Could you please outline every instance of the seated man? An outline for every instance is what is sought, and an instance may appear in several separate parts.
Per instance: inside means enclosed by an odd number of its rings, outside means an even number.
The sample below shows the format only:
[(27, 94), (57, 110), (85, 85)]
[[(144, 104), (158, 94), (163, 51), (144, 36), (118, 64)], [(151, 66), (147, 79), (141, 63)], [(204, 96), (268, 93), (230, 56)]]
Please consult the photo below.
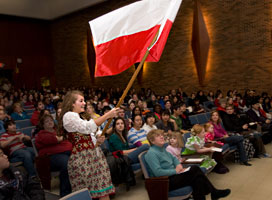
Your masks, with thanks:
[(35, 200), (45, 200), (44, 193), (40, 186), (40, 183), (32, 179), (28, 178), (17, 169), (13, 167), (11, 167), (7, 157), (3, 152), (1, 148), (0, 150), (0, 199), (6, 199)]
[(191, 166), (189, 170), (185, 171), (185, 170), (180, 163), (178, 159), (168, 152), (166, 150), (164, 147), (164, 136), (162, 130), (152, 130), (148, 133), (147, 137), (151, 145), (151, 146), (147, 153), (145, 157), (148, 165), (151, 170), (151, 177), (168, 176), (169, 182), (169, 191), (175, 190), (187, 186), (191, 186), (193, 189), (193, 195), (194, 199), (199, 200), (204, 200), (207, 194), (211, 193), (211, 199), (214, 200), (227, 196), (231, 193), (229, 189), (221, 190), (216, 189), (205, 175), (198, 166)]
[(260, 107), (259, 103), (257, 99), (253, 100), (255, 101), (252, 101), (251, 109), (249, 109), (246, 113), (249, 117), (251, 122), (254, 122), (260, 124), (262, 128), (262, 131), (267, 131), (269, 132), (268, 137), (263, 137), (263, 140), (264, 144), (271, 142), (272, 138), (272, 127), (271, 120), (270, 120), (266, 117), (265, 113)]
[(23, 141), (28, 141), (32, 138), (19, 132), (16, 132), (16, 126), (14, 121), (13, 120), (9, 120), (5, 122), (4, 127), (5, 128), (7, 132), (1, 135), (0, 140), (0, 147), (7, 150), (9, 153), (10, 161), (13, 162), (23, 162), (23, 164), (25, 168), (29, 174), (29, 176), (33, 178), (36, 177), (36, 171), (33, 164), (35, 156), (34, 152), (32, 147), (28, 147), (24, 145)]
[(243, 135), (244, 137), (249, 139), (252, 143), (255, 149), (255, 153), (257, 157), (264, 156), (264, 157), (268, 157), (269, 156), (266, 152), (260, 133), (250, 130), (249, 125), (247, 122), (247, 118), (246, 120), (244, 116), (244, 119), (242, 118), (234, 112), (234, 106), (232, 105), (227, 105), (226, 108), (226, 113), (222, 118), (223, 124), (226, 130), (226, 131), (239, 133)]

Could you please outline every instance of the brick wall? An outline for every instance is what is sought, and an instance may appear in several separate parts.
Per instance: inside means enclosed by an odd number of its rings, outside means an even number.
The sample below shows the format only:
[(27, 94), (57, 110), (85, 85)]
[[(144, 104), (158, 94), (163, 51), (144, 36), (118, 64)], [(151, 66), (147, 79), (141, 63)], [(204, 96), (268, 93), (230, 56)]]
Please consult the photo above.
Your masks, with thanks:
[[(219, 88), (225, 91), (229, 89), (234, 89), (242, 90), (246, 88), (252, 88), (261, 91), (266, 91), (270, 92), (271, 88), (272, 57), (271, 38), (271, 1), (265, 0), (200, 0), (202, 10), (210, 38), (210, 47), (205, 85), (200, 87), (198, 81), (191, 46), (192, 28), (192, 24), (194, 4), (193, 0), (183, 0), (182, 5), (172, 29), (167, 43), (161, 59), (158, 63), (149, 63), (144, 66), (142, 80), (140, 85), (135, 81), (134, 88), (144, 87), (146, 88), (150, 87), (159, 93), (163, 93), (173, 88), (183, 87), (185, 91), (190, 92), (201, 89), (208, 90), (215, 90)], [(134, 69), (130, 69), (117, 76), (111, 77), (96, 78), (93, 84), (91, 81), (87, 60), (87, 37), (88, 21), (110, 11), (136, 1), (134, 0), (112, 0), (105, 3), (72, 14), (53, 21), (51, 28), (54, 60), (54, 65), (56, 77), (56, 83), (58, 87), (66, 86), (125, 87), (133, 73)]]

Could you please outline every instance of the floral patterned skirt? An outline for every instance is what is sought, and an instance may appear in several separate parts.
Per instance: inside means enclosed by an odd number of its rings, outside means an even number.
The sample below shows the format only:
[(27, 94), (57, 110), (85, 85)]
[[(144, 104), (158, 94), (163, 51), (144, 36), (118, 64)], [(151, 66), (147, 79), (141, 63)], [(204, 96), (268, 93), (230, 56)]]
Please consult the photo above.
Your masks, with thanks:
[(73, 192), (84, 188), (88, 188), (93, 199), (94, 198), (98, 198), (106, 196), (115, 192), (115, 189), (112, 184), (111, 179), (110, 171), (106, 160), (101, 148), (95, 148), (93, 149), (89, 149), (78, 152), (71, 155), (68, 164), (68, 169), (69, 177)]

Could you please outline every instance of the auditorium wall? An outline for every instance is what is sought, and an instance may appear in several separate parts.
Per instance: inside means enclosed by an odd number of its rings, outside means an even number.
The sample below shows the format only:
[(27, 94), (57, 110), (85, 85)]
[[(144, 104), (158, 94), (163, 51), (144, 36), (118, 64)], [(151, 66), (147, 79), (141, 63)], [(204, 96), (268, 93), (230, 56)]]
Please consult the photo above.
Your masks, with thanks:
[[(247, 88), (255, 89), (258, 91), (270, 91), (272, 87), (271, 81), (272, 64), (271, 31), (272, 25), (271, 15), (272, 9), (271, 1), (265, 0), (200, 0), (202, 12), (205, 20), (210, 39), (210, 47), (207, 67), (206, 78), (203, 87), (199, 84), (191, 47), (192, 27), (194, 7), (194, 0), (183, 0), (183, 1), (160, 61), (157, 63), (149, 63), (145, 64), (141, 78), (133, 84), (135, 88), (148, 87), (152, 88), (158, 93), (164, 93), (173, 88), (181, 87), (189, 93), (200, 89), (207, 90), (213, 90), (220, 89), (224, 91), (231, 89), (243, 90)], [(56, 83), (58, 87), (83, 86), (106, 87), (119, 87), (124, 88), (128, 82), (134, 71), (133, 67), (119, 75), (111, 77), (91, 78), (87, 58), (87, 41), (88, 21), (106, 13), (135, 1), (136, 0), (111, 0), (93, 7), (82, 10), (55, 20), (51, 24), (51, 32), (54, 66), (56, 78)]]
[[(1, 69), (0, 73), (4, 73), (4, 70), (8, 70), (12, 72), (13, 83), (18, 88), (41, 88), (41, 78), (45, 77), (50, 79), (51, 86), (55, 86), (55, 79), (51, 53), (50, 24), (50, 22), (44, 20), (40, 20), (2, 15), (0, 15), (0, 62), (6, 65)], [(21, 58), (21, 62), (17, 63), (17, 58)]]

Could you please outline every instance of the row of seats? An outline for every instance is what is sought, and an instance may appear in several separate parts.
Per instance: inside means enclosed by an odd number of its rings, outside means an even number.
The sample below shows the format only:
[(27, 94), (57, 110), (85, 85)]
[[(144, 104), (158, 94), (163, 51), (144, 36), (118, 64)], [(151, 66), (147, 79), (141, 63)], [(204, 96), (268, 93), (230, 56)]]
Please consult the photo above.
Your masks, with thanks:
[(194, 115), (190, 115), (189, 118), (190, 121), (192, 125), (197, 124), (203, 124), (207, 123), (210, 119), (211, 115), (211, 112), (205, 112), (207, 113), (203, 113)]

